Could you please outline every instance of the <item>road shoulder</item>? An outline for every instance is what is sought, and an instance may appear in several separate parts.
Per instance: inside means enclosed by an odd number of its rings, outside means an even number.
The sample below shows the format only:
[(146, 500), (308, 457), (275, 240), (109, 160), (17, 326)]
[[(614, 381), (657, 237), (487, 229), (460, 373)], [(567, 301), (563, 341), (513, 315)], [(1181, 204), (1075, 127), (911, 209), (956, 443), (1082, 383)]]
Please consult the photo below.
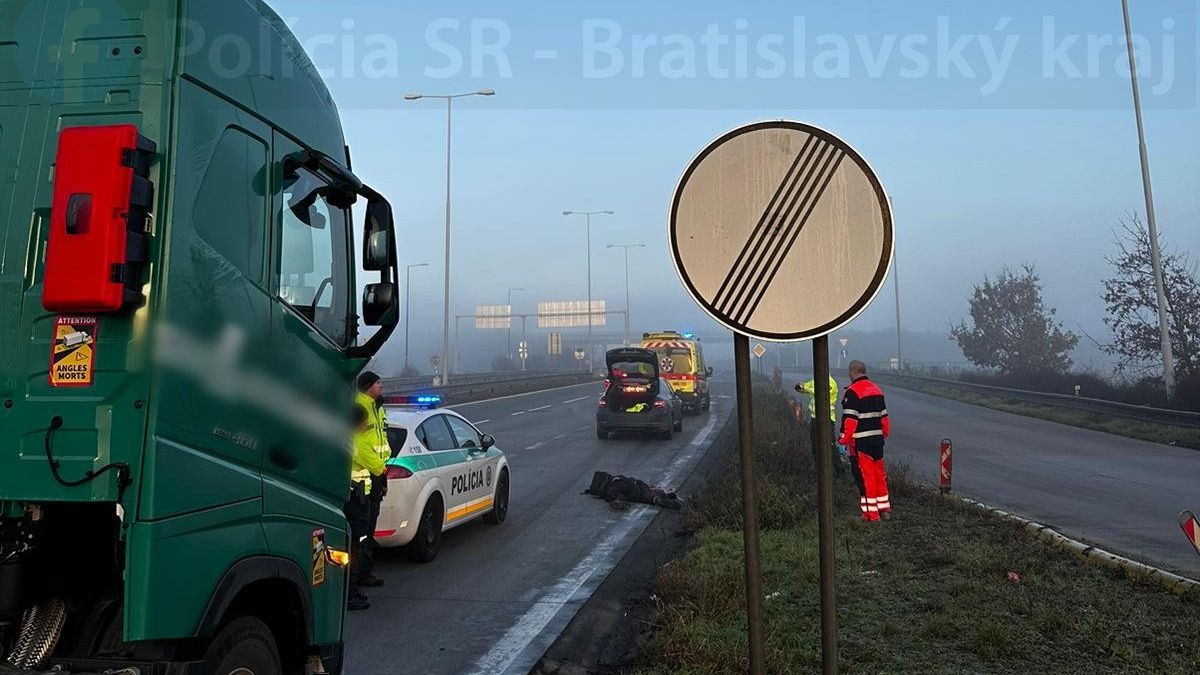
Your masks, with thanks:
[[(655, 590), (658, 572), (662, 566), (682, 556), (692, 545), (694, 536), (685, 523), (686, 512), (664, 509), (659, 511), (606, 578), (568, 624), (531, 672), (540, 675), (566, 675), (621, 672), (636, 661), (649, 635), (656, 611)], [(736, 441), (736, 416), (730, 415), (712, 439), (703, 457), (676, 489), (690, 505), (696, 495), (709, 484), (714, 473), (722, 468)]]

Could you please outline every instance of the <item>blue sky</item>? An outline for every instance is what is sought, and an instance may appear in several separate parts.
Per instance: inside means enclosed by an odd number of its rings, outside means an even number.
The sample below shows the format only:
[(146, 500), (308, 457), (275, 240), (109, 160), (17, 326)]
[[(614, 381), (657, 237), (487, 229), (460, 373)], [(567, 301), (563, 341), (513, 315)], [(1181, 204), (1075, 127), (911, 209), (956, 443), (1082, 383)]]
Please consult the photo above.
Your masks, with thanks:
[[(1124, 212), (1144, 211), (1128, 78), (1120, 69), (1124, 54), (1119, 0), (982, 3), (943, 2), (745, 3), (356, 2), (343, 4), (272, 0), (324, 72), (342, 113), (357, 172), (392, 198), (400, 222), (402, 260), (434, 264), (414, 273), (413, 352), (431, 353), (439, 335), (445, 140), (445, 106), (435, 101), (403, 102), (405, 92), (446, 93), (494, 88), (498, 96), (457, 103), (454, 128), (454, 312), (469, 313), (476, 304), (502, 303), (508, 286), (524, 286), (515, 311), (531, 310), (538, 300), (583, 299), (585, 292), (583, 223), (561, 217), (563, 209), (613, 209), (615, 217), (593, 221), (594, 294), (616, 308), (623, 304), (622, 258), (607, 243), (646, 243), (633, 257), (635, 328), (706, 323), (683, 294), (666, 252), (666, 211), (679, 174), (701, 146), (732, 127), (761, 119), (790, 118), (821, 125), (847, 139), (874, 165), (894, 201), (905, 329), (943, 332), (964, 313), (971, 284), (1002, 266), (1034, 262), (1042, 272), (1047, 298), (1068, 327), (1104, 338), (1100, 287), (1114, 227)], [(1169, 245), (1200, 255), (1200, 109), (1197, 105), (1197, 10), (1193, 0), (1132, 0), (1146, 73), (1142, 76), (1160, 227)], [(892, 304), (882, 302), (858, 319), (858, 329), (893, 326)]]

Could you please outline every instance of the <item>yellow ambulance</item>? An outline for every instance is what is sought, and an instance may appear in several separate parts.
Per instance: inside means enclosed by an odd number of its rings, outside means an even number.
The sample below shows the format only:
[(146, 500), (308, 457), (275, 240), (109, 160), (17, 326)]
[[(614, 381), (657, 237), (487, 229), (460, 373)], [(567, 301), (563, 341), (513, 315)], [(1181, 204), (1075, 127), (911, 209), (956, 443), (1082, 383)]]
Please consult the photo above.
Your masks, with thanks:
[(710, 404), (709, 381), (712, 371), (705, 363), (702, 346), (699, 339), (689, 334), (683, 334), (672, 331), (644, 333), (640, 346), (654, 351), (658, 355), (660, 375), (669, 381), (672, 387), (684, 401), (685, 411), (696, 413), (709, 410)]

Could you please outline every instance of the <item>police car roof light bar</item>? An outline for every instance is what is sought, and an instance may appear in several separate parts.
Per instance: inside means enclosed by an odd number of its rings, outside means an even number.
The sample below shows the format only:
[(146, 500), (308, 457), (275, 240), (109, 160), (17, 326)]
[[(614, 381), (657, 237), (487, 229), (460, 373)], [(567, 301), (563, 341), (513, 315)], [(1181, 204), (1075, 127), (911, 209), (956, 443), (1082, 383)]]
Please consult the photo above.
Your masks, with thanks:
[(382, 398), (384, 404), (392, 406), (407, 406), (432, 409), (439, 407), (442, 401), (441, 396), (432, 394), (418, 394), (416, 395), (389, 395)]

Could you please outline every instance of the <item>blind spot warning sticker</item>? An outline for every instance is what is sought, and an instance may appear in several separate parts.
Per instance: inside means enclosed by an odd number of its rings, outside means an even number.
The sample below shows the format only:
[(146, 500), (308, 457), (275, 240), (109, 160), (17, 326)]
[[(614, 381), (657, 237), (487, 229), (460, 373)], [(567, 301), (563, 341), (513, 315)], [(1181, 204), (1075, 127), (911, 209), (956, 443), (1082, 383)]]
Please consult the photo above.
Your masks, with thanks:
[(322, 585), (325, 581), (325, 543), (326, 533), (324, 528), (317, 529), (312, 532), (312, 586), (315, 587)]
[(98, 327), (98, 318), (93, 316), (58, 316), (55, 321), (50, 366), (50, 384), (55, 387), (91, 386), (94, 378), (95, 350)]

